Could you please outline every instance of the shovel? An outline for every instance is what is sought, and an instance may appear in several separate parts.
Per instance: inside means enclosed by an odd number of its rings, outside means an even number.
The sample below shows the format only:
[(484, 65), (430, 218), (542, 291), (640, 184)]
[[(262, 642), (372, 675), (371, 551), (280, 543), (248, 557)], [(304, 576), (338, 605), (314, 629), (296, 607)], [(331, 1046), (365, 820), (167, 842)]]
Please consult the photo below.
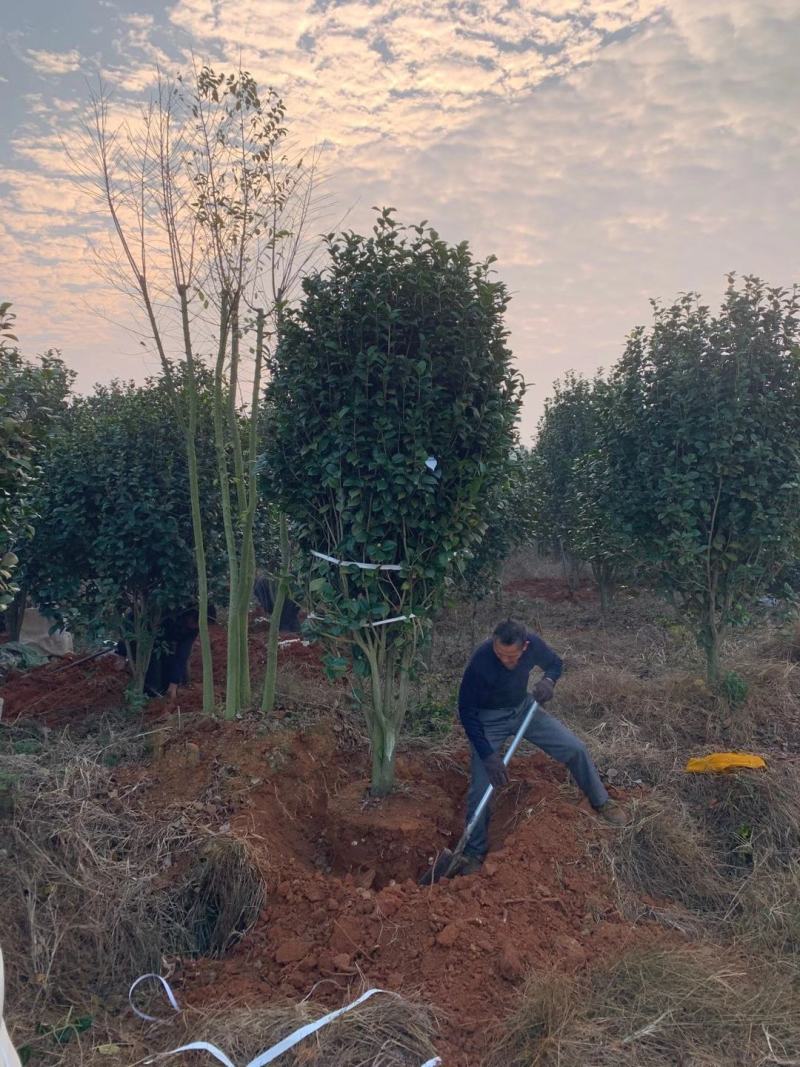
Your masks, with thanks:
[[(418, 882), (422, 885), (431, 885), (443, 878), (449, 877), (456, 872), (462, 862), (464, 850), (495, 788), (490, 783), (487, 788), (463, 834), (454, 850), (445, 849), (440, 853), (431, 867), (423, 875)], [(503, 758), (504, 766), (508, 765), (539, 707), (538, 701), (533, 700)]]

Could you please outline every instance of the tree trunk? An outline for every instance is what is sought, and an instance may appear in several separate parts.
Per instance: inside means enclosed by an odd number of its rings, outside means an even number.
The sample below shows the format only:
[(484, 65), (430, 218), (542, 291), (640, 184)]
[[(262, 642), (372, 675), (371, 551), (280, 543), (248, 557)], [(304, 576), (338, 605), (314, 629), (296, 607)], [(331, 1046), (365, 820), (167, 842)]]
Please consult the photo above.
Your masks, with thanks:
[(709, 687), (714, 688), (718, 686), (720, 679), (720, 668), (719, 651), (721, 635), (713, 605), (707, 609), (705, 620), (702, 625), (700, 639), (706, 658), (706, 676)]
[(198, 589), (198, 620), (202, 668), (202, 705), (204, 714), (213, 714), (215, 709), (215, 697), (212, 653), (208, 620), (209, 603), (207, 569), (199, 488), (198, 466), (195, 440), (196, 412), (195, 417), (191, 419), (187, 435), (187, 452), (194, 547)]
[[(215, 708), (215, 697), (213, 671), (213, 661), (208, 622), (208, 581), (200, 493), (196, 442), (197, 430), (198, 399), (190, 330), (188, 299), (186, 287), (181, 287), (179, 291), (183, 334), (186, 357), (188, 392), (188, 417), (185, 422), (186, 447), (198, 593), (198, 618), (203, 680), (203, 712), (212, 715)], [(142, 291), (167, 381), (172, 382), (170, 366), (164, 354), (153, 310), (146, 287), (142, 281)], [(179, 398), (172, 385), (176, 414), (180, 413)]]
[(383, 633), (368, 653), (372, 685), (372, 696), (371, 707), (368, 711), (368, 724), (371, 742), (372, 760), (371, 795), (377, 797), (387, 796), (393, 789), (395, 781), (395, 765), (397, 744), (408, 706), (410, 693), (410, 670), (415, 648), (415, 641), (410, 641), (399, 651), (397, 645), (387, 645), (387, 637)]
[(149, 612), (146, 604), (134, 602), (133, 609), (133, 638), (126, 640), (126, 649), (132, 675), (130, 690), (136, 698), (144, 694), (144, 685), (161, 619), (161, 613), (157, 610)]
[(6, 610), (5, 618), (7, 631), (9, 636), (9, 640), (13, 642), (19, 642), (26, 609), (28, 589), (25, 583), (23, 582), (11, 603)]
[(280, 570), (273, 608), (271, 614), (267, 648), (266, 667), (262, 700), (262, 711), (268, 714), (274, 711), (277, 676), (277, 659), (281, 617), (288, 592), (290, 556), (290, 549), (286, 514), (281, 513), (279, 521), (280, 561)]
[(593, 574), (598, 588), (600, 598), (601, 614), (606, 615), (613, 603), (614, 586), (611, 568), (604, 563), (594, 564), (593, 562), (592, 567)]

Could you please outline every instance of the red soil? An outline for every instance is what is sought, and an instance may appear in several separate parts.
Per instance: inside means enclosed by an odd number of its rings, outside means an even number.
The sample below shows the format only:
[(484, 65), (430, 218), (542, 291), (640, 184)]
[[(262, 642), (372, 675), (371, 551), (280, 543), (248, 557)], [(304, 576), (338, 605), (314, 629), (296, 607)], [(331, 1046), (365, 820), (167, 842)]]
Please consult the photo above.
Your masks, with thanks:
[(0, 695), (4, 699), (3, 722), (12, 723), (18, 719), (30, 717), (47, 726), (65, 726), (83, 720), (87, 714), (107, 711), (122, 704), (128, 678), (125, 672), (116, 670), (112, 658), (106, 656), (90, 662), (65, 669), (66, 661), (53, 661), (41, 667), (22, 673), (10, 672), (4, 685), (0, 689)]
[[(530, 970), (555, 963), (569, 971), (621, 951), (632, 942), (658, 936), (645, 926), (634, 927), (620, 916), (604, 862), (597, 861), (602, 840), (610, 831), (598, 823), (566, 780), (565, 770), (540, 754), (520, 753), (512, 763), (512, 785), (500, 796), (492, 829), (492, 851), (481, 873), (421, 888), (416, 880), (441, 849), (455, 844), (461, 832), (467, 761), (466, 744), (457, 762), (442, 767), (432, 751), (405, 752), (397, 760), (398, 789), (384, 802), (367, 800), (367, 753), (341, 748), (337, 737), (353, 736), (333, 710), (325, 725), (298, 734), (273, 721), (223, 722), (190, 713), (201, 705), (199, 684), (180, 692), (181, 717), (171, 716), (155, 761), (116, 769), (116, 778), (140, 781), (147, 803), (160, 813), (176, 805), (213, 829), (238, 835), (249, 842), (268, 882), (267, 903), (256, 925), (223, 960), (178, 960), (173, 979), (183, 1001), (195, 1006), (233, 1002), (255, 1006), (307, 996), (336, 1008), (370, 985), (421, 998), (437, 1011), (442, 1028), (435, 1044), (447, 1067), (477, 1067), (491, 1037), (487, 1031), (508, 1015), (516, 989)], [(14, 677), (3, 688), (6, 722), (26, 715), (51, 725), (69, 724), (122, 701), (127, 676), (102, 660), (56, 674), (52, 665)], [(284, 646), (279, 655), (301, 673), (320, 676), (319, 651), (297, 643)], [(218, 696), (222, 697), (225, 633), (217, 627), (212, 633)], [(264, 662), (264, 633), (255, 633), (251, 647), (256, 666)], [(153, 701), (147, 716), (166, 715), (166, 702)], [(200, 678), (198, 649), (192, 667)]]
[[(3, 722), (12, 723), (18, 719), (30, 717), (47, 726), (60, 727), (82, 721), (87, 714), (110, 711), (123, 705), (129, 676), (126, 671), (118, 669), (120, 659), (112, 653), (87, 663), (70, 666), (65, 658), (23, 673), (12, 671), (0, 689), (0, 696), (4, 699)], [(202, 691), (199, 681), (202, 675), (199, 641), (195, 643), (190, 666), (190, 676), (199, 682), (180, 689), (175, 706), (162, 699), (150, 701), (146, 709), (147, 719), (162, 717), (180, 707), (181, 712), (201, 711), (202, 707)], [(294, 672), (307, 676), (321, 675), (321, 654), (318, 648), (297, 641), (279, 648), (279, 662), (291, 661)], [(226, 631), (221, 626), (211, 626), (210, 631), (218, 704), (224, 700), (226, 649)], [(266, 635), (264, 631), (251, 634), (250, 641), (251, 664), (256, 678), (261, 676), (266, 656)], [(293, 635), (286, 634), (282, 639), (293, 640)]]
[(504, 590), (510, 594), (519, 594), (531, 599), (538, 599), (553, 603), (566, 602), (584, 602), (597, 599), (598, 595), (596, 587), (591, 583), (583, 583), (572, 590), (563, 578), (521, 578), (505, 583)]
[(569, 971), (651, 934), (644, 927), (634, 928), (619, 915), (604, 864), (595, 861), (604, 830), (565, 782), (565, 770), (542, 755), (522, 754), (512, 763), (512, 786), (501, 796), (493, 825), (493, 849), (481, 873), (421, 888), (416, 881), (438, 850), (458, 840), (466, 781), (466, 751), (457, 766), (442, 772), (424, 752), (398, 757), (399, 791), (382, 803), (366, 800), (366, 758), (338, 749), (331, 729), (299, 733), (205, 720), (167, 742), (164, 758), (136, 771), (154, 807), (189, 806), (217, 827), (224, 823), (251, 843), (268, 881), (267, 903), (257, 924), (222, 961), (185, 960), (175, 976), (185, 1001), (198, 1007), (227, 1001), (256, 1005), (306, 996), (337, 1007), (369, 985), (419, 997), (438, 1011), (442, 1026), (437, 1045), (447, 1067), (476, 1067), (487, 1044), (487, 1029), (508, 1014), (515, 989), (529, 970), (556, 961)]

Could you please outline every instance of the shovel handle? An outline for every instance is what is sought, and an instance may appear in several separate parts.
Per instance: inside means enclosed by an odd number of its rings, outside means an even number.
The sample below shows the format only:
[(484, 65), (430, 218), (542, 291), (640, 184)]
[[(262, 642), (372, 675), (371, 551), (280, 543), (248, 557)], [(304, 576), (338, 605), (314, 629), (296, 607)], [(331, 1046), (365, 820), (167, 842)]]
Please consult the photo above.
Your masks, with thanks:
[[(487, 788), (454, 851), (454, 858), (462, 852), (477, 824), (495, 788), (490, 783)], [(504, 766), (508, 765), (539, 707), (538, 701), (533, 700), (514, 737), (503, 759)]]

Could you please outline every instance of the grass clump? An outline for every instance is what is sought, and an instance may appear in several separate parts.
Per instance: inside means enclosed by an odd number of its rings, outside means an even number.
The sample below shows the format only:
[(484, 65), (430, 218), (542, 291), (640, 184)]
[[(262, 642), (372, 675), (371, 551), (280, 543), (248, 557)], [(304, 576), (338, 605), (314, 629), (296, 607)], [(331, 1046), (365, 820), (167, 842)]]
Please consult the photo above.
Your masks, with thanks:
[(199, 851), (198, 857), (190, 867), (183, 881), (182, 900), (185, 918), (184, 923), (190, 934), (195, 951), (203, 955), (220, 956), (254, 924), (265, 899), (265, 889), (263, 879), (245, 843), (235, 838), (221, 836), (210, 838)]
[(679, 1064), (695, 1067), (754, 1067), (767, 1063), (795, 1063), (800, 1053), (800, 998), (789, 974), (775, 967), (764, 973), (714, 946), (705, 945), (693, 948), (677, 947), (637, 952), (579, 978), (550, 973), (536, 974), (528, 983), (489, 1056), (485, 1067), (674, 1067)]
[(688, 798), (731, 863), (738, 867), (756, 867), (764, 863), (772, 867), (784, 866), (800, 856), (800, 781), (794, 766), (770, 760), (767, 770), (718, 775), (685, 775), (681, 784), (683, 794)]
[(702, 826), (695, 821), (684, 803), (676, 796), (647, 797), (631, 804), (631, 822), (610, 842), (610, 860), (613, 871), (627, 889), (657, 899), (677, 902), (694, 911), (716, 911), (731, 895), (732, 891), (719, 869), (719, 858)]
[(17, 1043), (37, 1044), (36, 1032), (72, 1011), (84, 1016), (86, 1006), (121, 1007), (130, 981), (145, 971), (160, 970), (163, 955), (220, 954), (257, 916), (264, 899), (264, 880), (244, 843), (201, 830), (184, 815), (166, 814), (158, 818), (144, 808), (138, 785), (119, 785), (103, 762), (103, 747), (86, 738), (78, 744), (62, 736), (35, 755), (0, 755), (0, 779), (9, 784), (10, 797), (0, 810), (0, 897), (3, 901), (3, 943), (8, 969), (9, 1014), (17, 1021)]

